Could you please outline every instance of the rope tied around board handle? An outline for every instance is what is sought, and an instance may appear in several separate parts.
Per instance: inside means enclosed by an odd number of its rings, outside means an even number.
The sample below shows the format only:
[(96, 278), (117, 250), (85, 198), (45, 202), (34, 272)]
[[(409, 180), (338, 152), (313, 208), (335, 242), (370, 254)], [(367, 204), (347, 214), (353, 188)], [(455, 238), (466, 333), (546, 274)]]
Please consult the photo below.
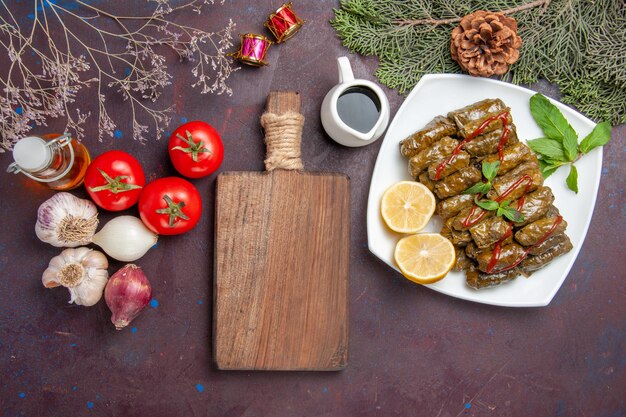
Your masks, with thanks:
[(278, 114), (267, 112), (261, 116), (261, 124), (265, 131), (266, 154), (265, 165), (267, 171), (273, 171), (274, 169), (295, 170), (303, 170), (303, 164), (301, 158), (301, 138), (304, 122), (304, 116), (298, 112), (289, 111), (282, 114)]

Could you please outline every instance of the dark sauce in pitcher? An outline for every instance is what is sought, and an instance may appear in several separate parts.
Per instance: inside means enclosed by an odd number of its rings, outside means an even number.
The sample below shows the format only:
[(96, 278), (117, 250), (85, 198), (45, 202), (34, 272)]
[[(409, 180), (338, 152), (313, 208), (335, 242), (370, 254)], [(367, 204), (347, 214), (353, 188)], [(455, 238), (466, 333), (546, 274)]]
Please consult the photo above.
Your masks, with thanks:
[(375, 125), (379, 118), (381, 110), (381, 106), (377, 95), (371, 90), (362, 86), (356, 86), (346, 89), (339, 97), (337, 103), (337, 110), (340, 118), (346, 125), (360, 132), (365, 133), (369, 132)]

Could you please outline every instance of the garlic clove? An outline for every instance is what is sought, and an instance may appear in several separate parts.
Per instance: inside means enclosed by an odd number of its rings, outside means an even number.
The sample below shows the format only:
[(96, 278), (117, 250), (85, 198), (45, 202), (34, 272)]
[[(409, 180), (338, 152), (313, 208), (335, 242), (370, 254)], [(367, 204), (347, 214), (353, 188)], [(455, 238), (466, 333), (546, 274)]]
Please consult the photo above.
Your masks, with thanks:
[(49, 268), (44, 271), (44, 272), (42, 276), (42, 280), (44, 287), (48, 288), (52, 288), (56, 287), (61, 286), (60, 282), (58, 280), (57, 275), (57, 271), (54, 269)]
[(69, 303), (75, 302), (77, 305), (90, 306), (95, 305), (102, 297), (104, 289), (108, 280), (108, 273), (105, 271), (97, 270), (92, 268), (91, 274), (87, 271), (89, 277), (79, 286), (68, 288), (71, 296)]
[(85, 247), (80, 247), (70, 251), (63, 251), (61, 255), (65, 260), (68, 263), (74, 262), (78, 262), (82, 264), (87, 255), (93, 251), (92, 249)]
[(94, 250), (89, 250), (89, 253), (86, 254), (82, 261), (83, 266), (87, 268), (92, 268), (107, 269), (109, 264), (106, 256), (102, 252)]

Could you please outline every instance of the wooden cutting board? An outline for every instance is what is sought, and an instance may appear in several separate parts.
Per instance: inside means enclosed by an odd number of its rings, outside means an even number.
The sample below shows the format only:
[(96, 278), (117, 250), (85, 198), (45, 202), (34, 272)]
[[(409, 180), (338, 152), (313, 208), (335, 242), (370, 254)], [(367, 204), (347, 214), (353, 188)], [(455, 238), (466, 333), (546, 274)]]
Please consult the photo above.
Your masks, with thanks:
[[(348, 346), (348, 295), (350, 224), (350, 198), (349, 179), (345, 174), (304, 172), (300, 170), (275, 169), (270, 172), (224, 172), (217, 177), (215, 226), (214, 328), (213, 333), (214, 358), (219, 369), (228, 370), (339, 370), (347, 366)], [(267, 102), (267, 112), (279, 115), (300, 111), (300, 96), (294, 92), (271, 92)], [(270, 138), (270, 128), (274, 136), (281, 135), (283, 130), (266, 126), (266, 139)]]

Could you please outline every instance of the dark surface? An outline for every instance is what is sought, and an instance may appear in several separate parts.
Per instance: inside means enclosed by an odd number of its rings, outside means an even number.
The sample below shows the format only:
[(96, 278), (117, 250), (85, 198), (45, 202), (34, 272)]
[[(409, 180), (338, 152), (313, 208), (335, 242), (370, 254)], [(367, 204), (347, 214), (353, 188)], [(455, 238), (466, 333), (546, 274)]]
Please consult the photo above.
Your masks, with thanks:
[[(262, 170), (264, 153), (259, 117), (270, 89), (296, 89), (302, 94), (305, 125), (303, 155), (307, 171), (341, 171), (352, 177), (352, 225), (349, 365), (344, 371), (332, 373), (220, 372), (211, 363), (211, 336), (214, 176), (194, 181), (204, 197), (205, 213), (197, 228), (184, 236), (161, 238), (158, 246), (137, 262), (151, 280), (158, 307), (149, 307), (127, 330), (115, 331), (104, 301), (90, 308), (66, 304), (70, 296), (64, 288), (44, 289), (39, 279), (49, 260), (61, 251), (39, 241), (34, 233), (37, 206), (54, 193), (21, 177), (1, 173), (0, 302), (0, 406), (3, 416), (264, 416), (623, 416), (626, 412), (625, 334), (624, 235), (623, 161), (626, 126), (615, 127), (612, 141), (604, 150), (603, 173), (594, 215), (584, 246), (567, 279), (549, 307), (529, 309), (499, 308), (458, 300), (410, 283), (372, 255), (367, 249), (365, 220), (368, 188), (380, 141), (361, 149), (342, 148), (323, 134), (318, 112), (324, 95), (337, 82), (336, 57), (347, 54), (328, 23), (336, 1), (297, 2), (295, 8), (308, 23), (293, 39), (270, 50), (269, 68), (243, 68), (232, 76), (233, 96), (202, 96), (192, 89), (189, 65), (167, 62), (176, 78), (160, 102), (175, 105), (174, 121), (201, 119), (213, 124), (222, 135), (227, 153), (221, 170)], [(142, 146), (131, 141), (125, 107), (118, 105), (111, 115), (119, 121), (123, 137), (97, 143), (93, 124), (85, 141), (94, 155), (113, 148), (129, 151), (141, 161), (150, 179), (173, 174), (163, 140)], [(262, 22), (280, 3), (265, 1), (228, 3), (212, 9), (211, 20), (217, 27), (230, 15), (237, 24), (237, 32), (264, 32)], [(349, 54), (355, 76), (373, 80), (377, 60)], [(179, 17), (206, 28), (208, 16), (189, 13)], [(394, 115), (403, 98), (387, 90)], [(36, 133), (47, 133), (63, 127), (60, 123), (34, 129)], [(557, 89), (545, 84), (533, 87), (555, 97)], [(0, 166), (7, 167), (11, 156), (0, 155)], [(116, 262), (110, 269), (111, 274), (122, 265)], [(101, 213), (102, 223), (113, 216)], [(73, 194), (87, 197), (81, 188)]]

